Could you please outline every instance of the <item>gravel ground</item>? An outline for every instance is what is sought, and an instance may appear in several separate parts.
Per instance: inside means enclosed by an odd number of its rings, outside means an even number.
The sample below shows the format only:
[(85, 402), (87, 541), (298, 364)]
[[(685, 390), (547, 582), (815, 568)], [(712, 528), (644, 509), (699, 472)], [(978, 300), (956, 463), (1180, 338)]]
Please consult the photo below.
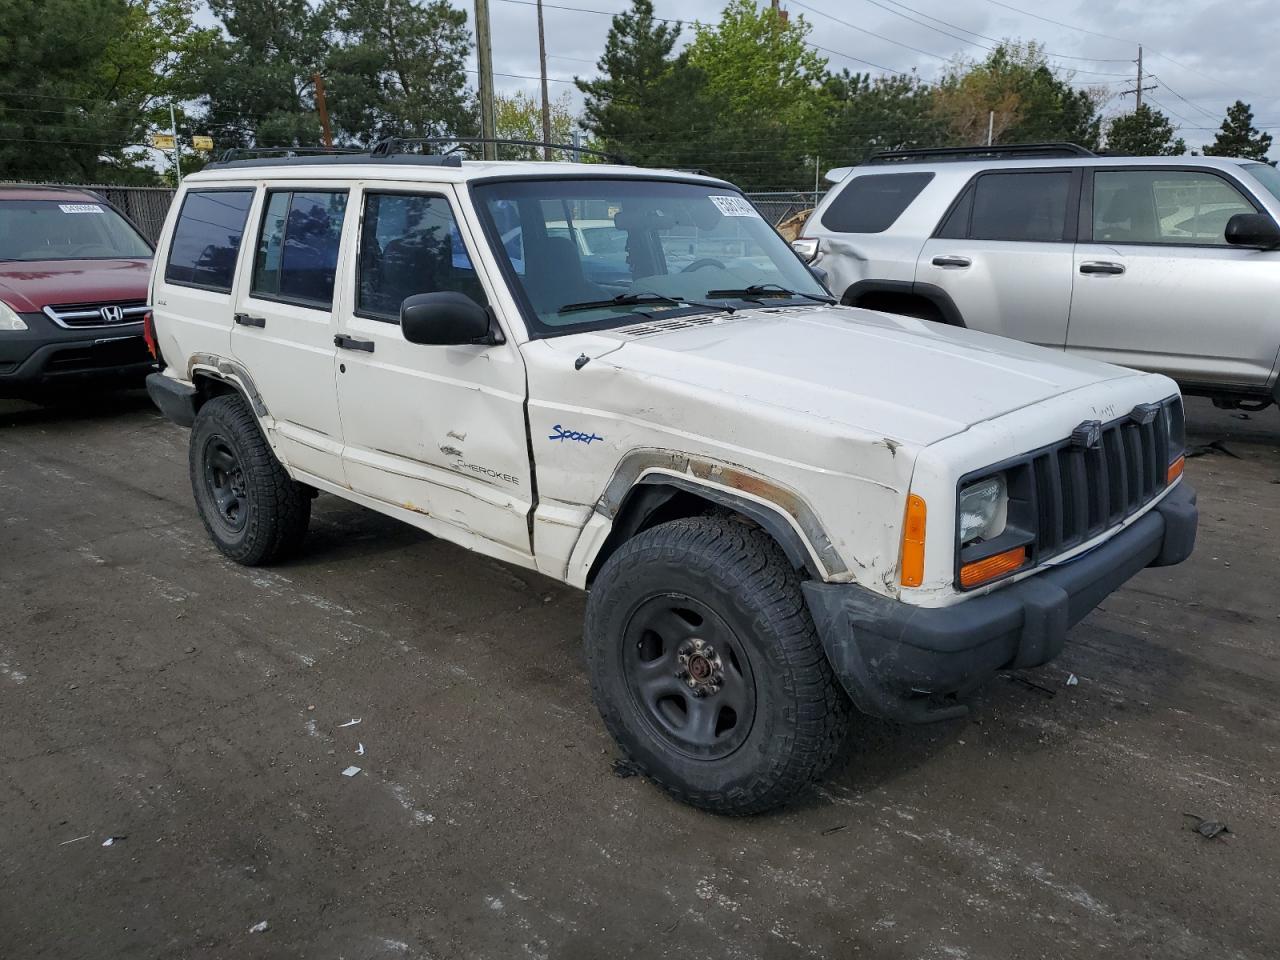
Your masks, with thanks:
[[(1280, 937), (1280, 588), (1280, 411), (1237, 417), (1196, 401), (1189, 407), (1192, 444), (1223, 443), (1188, 463), (1202, 508), (1201, 544), (1190, 563), (1142, 573), (1073, 631), (1065, 654), (1050, 666), (993, 680), (967, 720), (917, 729), (861, 718), (843, 763), (803, 802), (779, 814), (747, 820), (717, 819), (677, 805), (640, 779), (615, 776), (614, 752), (590, 701), (580, 653), (581, 594), (530, 573), (479, 557), (329, 496), (318, 500), (305, 556), (273, 569), (238, 569), (212, 549), (190, 500), (184, 431), (165, 423), (141, 396), (55, 409), (0, 403), (0, 957), (614, 958), (625, 957), (774, 958), (1275, 957)], [(1192, 831), (1192, 814), (1226, 822), (1231, 832), (1209, 841)]]

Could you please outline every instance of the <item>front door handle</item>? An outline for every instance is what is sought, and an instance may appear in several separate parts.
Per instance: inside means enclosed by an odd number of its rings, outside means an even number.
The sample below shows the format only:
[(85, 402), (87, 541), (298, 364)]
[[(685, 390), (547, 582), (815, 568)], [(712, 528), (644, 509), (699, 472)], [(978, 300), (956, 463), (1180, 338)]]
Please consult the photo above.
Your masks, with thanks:
[(934, 256), (931, 261), (933, 265), (946, 268), (965, 268), (970, 266), (971, 262), (970, 258), (959, 256)]
[(335, 346), (345, 349), (356, 350), (370, 353), (374, 352), (374, 341), (358, 339), (345, 334), (338, 334), (333, 337)]
[(233, 319), (236, 324), (249, 327), (264, 328), (266, 324), (266, 320), (264, 317), (254, 316), (244, 313), (235, 313)]
[(1079, 269), (1080, 273), (1085, 274), (1119, 275), (1125, 273), (1125, 267), (1121, 264), (1105, 261), (1087, 261), (1081, 263)]

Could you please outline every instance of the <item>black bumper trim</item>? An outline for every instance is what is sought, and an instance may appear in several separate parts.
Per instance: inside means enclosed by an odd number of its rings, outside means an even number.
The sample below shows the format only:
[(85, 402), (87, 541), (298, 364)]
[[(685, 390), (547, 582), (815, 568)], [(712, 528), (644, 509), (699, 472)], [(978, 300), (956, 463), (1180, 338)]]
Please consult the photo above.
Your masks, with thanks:
[(864, 712), (906, 722), (925, 722), (965, 715), (968, 706), (956, 701), (938, 705), (936, 697), (969, 692), (1005, 668), (1038, 666), (1060, 654), (1068, 631), (1112, 592), (1145, 567), (1172, 565), (1186, 559), (1193, 549), (1198, 515), (1195, 491), (1184, 481), (1146, 514), (1093, 550), (1006, 587), (941, 608), (918, 608), (850, 584), (804, 583), (805, 596), (832, 666), (857, 706)]
[(146, 387), (149, 396), (165, 417), (177, 425), (189, 428), (193, 425), (196, 413), (196, 388), (157, 372), (149, 375), (146, 379)]

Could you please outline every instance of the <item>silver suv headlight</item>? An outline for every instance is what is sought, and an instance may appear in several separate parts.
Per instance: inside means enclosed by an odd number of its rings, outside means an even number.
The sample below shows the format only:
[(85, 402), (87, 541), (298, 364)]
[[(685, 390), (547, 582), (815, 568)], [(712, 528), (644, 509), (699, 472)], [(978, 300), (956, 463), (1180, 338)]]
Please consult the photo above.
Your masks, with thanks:
[(0, 331), (23, 331), (28, 329), (27, 323), (10, 307), (2, 301), (0, 301)]
[(961, 490), (958, 499), (958, 517), (960, 541), (963, 546), (979, 540), (985, 541), (993, 539), (1004, 532), (1007, 518), (1008, 495), (1006, 482), (1002, 473), (973, 483)]

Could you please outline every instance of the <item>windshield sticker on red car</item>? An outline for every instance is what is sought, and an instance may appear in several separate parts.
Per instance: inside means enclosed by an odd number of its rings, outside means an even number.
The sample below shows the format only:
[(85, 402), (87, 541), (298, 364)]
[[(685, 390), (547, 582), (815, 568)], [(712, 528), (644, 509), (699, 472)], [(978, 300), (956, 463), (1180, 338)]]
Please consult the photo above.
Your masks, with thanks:
[(104, 211), (100, 205), (91, 203), (70, 203), (68, 204), (58, 204), (59, 208), (62, 212), (70, 214), (90, 213), (93, 214), (102, 214)]
[(709, 198), (724, 217), (759, 217), (760, 215), (751, 203), (741, 196), (710, 195)]

